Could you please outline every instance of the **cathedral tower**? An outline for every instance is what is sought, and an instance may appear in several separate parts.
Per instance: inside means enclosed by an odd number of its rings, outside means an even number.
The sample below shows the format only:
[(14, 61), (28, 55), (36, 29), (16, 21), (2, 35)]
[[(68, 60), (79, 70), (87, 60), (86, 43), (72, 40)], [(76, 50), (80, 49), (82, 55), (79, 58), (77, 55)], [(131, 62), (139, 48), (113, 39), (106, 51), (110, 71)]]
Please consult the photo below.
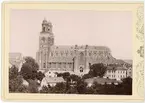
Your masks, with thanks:
[(52, 26), (51, 22), (48, 22), (45, 18), (42, 22), (42, 29), (40, 33), (39, 40), (39, 52), (38, 52), (36, 57), (37, 61), (39, 64), (39, 68), (42, 69), (47, 69), (48, 60), (51, 48), (52, 45), (53, 47), (54, 43), (54, 37), (52, 31)]

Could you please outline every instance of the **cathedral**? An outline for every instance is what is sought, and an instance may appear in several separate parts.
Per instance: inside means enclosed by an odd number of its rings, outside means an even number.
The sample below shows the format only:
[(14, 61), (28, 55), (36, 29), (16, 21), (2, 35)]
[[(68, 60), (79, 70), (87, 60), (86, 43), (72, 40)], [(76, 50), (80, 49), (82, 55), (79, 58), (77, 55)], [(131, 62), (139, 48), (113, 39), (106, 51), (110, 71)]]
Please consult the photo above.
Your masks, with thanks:
[(68, 72), (73, 73), (77, 75), (83, 75), (89, 72), (89, 67), (91, 64), (98, 63), (110, 64), (114, 63), (116, 59), (111, 55), (111, 52), (109, 48), (104, 46), (84, 45), (71, 45), (73, 46), (55, 45), (54, 42), (55, 39), (54, 36), (52, 29), (53, 28), (52, 24), (45, 19), (42, 22), (42, 31), (40, 32), (39, 41), (39, 49), (36, 54), (36, 59), (39, 65), (40, 70), (45, 71), (64, 72)]

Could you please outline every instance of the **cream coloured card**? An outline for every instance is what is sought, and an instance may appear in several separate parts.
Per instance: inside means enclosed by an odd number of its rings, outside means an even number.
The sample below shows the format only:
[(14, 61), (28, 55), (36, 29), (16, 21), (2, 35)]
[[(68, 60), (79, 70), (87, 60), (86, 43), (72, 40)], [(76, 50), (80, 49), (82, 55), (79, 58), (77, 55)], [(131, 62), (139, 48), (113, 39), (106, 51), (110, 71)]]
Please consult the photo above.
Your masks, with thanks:
[(2, 96), (3, 100), (10, 101), (142, 101), (144, 98), (144, 15), (143, 11), (144, 7), (143, 2), (4, 2), (2, 5), (2, 51), (3, 55), (2, 60), (3, 64), (2, 73), (2, 89), (3, 87)]

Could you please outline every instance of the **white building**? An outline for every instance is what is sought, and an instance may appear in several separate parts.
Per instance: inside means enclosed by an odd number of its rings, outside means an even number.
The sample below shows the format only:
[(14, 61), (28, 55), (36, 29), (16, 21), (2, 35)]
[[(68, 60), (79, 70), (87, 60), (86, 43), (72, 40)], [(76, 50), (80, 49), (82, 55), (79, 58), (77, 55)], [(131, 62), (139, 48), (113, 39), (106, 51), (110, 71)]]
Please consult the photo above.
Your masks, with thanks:
[(58, 83), (65, 82), (65, 80), (61, 77), (44, 77), (41, 82), (41, 88), (44, 86), (48, 87), (48, 85), (53, 86), (54, 86)]
[(121, 80), (122, 79), (127, 77), (127, 68), (123, 67), (114, 67), (108, 66), (107, 69), (106, 73), (104, 77), (111, 79)]
[(45, 77), (57, 77), (57, 76), (56, 72), (50, 71), (48, 71), (44, 73), (45, 75)]

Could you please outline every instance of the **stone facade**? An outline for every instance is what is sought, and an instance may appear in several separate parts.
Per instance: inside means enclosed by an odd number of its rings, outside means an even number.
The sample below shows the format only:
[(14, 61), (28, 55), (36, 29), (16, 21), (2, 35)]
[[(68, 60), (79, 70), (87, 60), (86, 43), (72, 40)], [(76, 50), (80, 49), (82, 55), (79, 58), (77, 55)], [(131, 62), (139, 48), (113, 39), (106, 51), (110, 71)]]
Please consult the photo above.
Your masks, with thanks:
[(44, 19), (42, 23), (42, 31), (40, 32), (39, 41), (39, 49), (36, 55), (36, 59), (40, 67), (40, 70), (44, 71), (46, 70), (48, 71), (69, 72), (73, 73), (77, 75), (82, 75), (88, 73), (90, 65), (96, 63), (102, 63), (109, 64), (114, 63), (116, 59), (112, 57), (111, 52), (109, 48), (104, 46), (97, 46), (81, 45), (83, 46), (74, 45), (70, 46), (66, 45), (54, 45), (54, 36), (52, 30), (52, 24), (46, 20)]

